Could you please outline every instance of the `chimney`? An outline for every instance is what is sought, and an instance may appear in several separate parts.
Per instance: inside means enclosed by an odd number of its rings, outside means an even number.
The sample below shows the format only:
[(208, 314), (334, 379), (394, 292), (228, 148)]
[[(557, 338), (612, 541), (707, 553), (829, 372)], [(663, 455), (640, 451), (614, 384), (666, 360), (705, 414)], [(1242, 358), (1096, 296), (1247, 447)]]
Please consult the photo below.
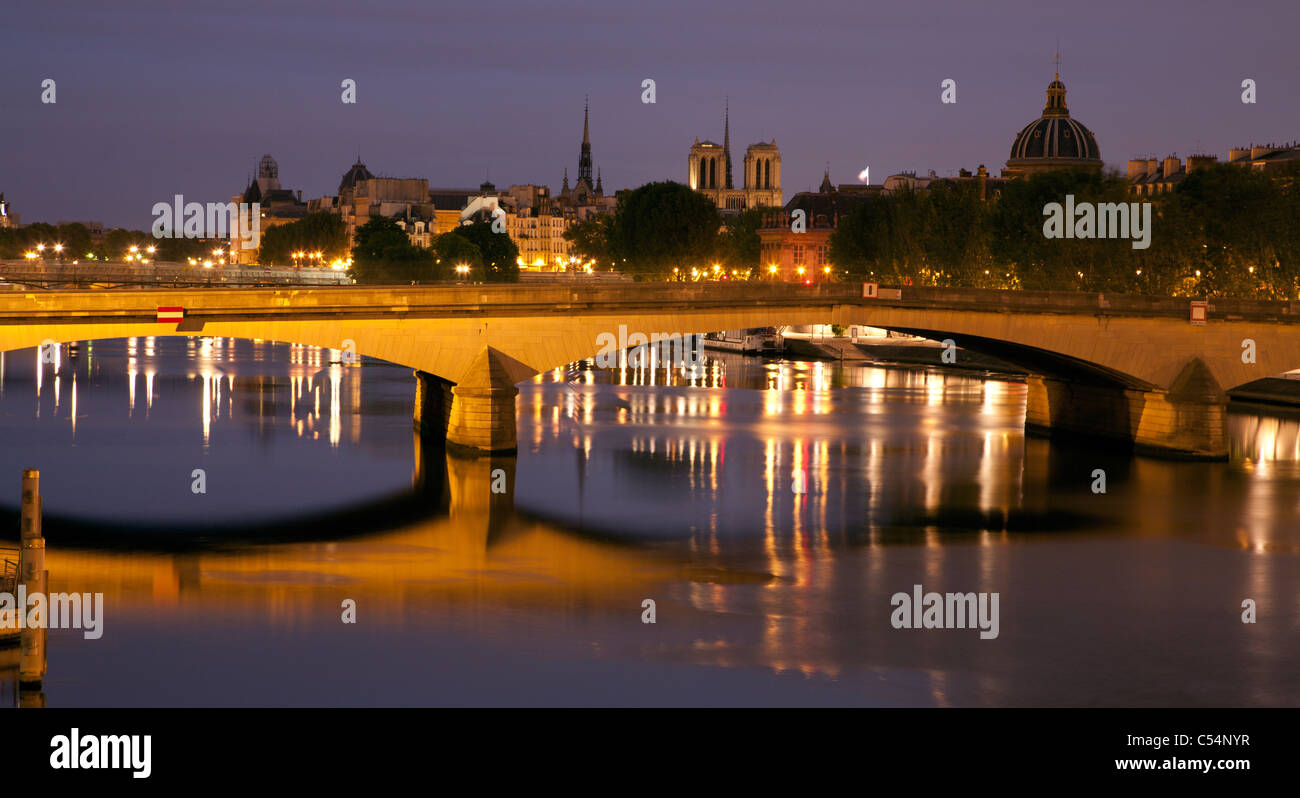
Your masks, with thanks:
[(1243, 148), (1231, 148), (1229, 152), (1229, 163), (1233, 163), (1244, 160), (1249, 158), (1250, 150)]
[(1252, 146), (1250, 150), (1250, 159), (1255, 160), (1273, 151), (1272, 146), (1260, 146), (1258, 147)]
[(987, 194), (987, 185), (988, 173), (984, 164), (980, 164), (977, 173), (978, 194), (981, 202), (985, 202)]
[(1211, 166), (1217, 162), (1217, 157), (1208, 155), (1194, 155), (1187, 158), (1187, 170), (1188, 174), (1192, 173), (1194, 170)]
[(1140, 179), (1146, 176), (1147, 172), (1147, 164), (1145, 159), (1130, 159), (1128, 162), (1128, 170), (1127, 175), (1130, 182)]
[(1149, 177), (1153, 177), (1157, 175), (1159, 171), (1159, 161), (1155, 158), (1149, 158), (1147, 161), (1147, 174)]
[(1165, 158), (1163, 162), (1163, 178), (1169, 179), (1181, 169), (1181, 161), (1176, 157), (1171, 155)]
[(297, 199), (298, 203), (302, 203), (302, 190), (298, 190), (297, 193)]

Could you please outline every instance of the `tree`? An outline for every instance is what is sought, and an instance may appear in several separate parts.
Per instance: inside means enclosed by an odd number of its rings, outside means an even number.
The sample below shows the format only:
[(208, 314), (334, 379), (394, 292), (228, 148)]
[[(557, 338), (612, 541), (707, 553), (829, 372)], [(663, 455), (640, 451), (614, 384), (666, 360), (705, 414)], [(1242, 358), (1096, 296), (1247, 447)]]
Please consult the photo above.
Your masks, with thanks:
[(294, 252), (322, 252), (322, 257), (319, 262), (327, 263), (347, 253), (347, 237), (346, 226), (340, 216), (326, 212), (319, 212), (308, 215), (289, 224), (273, 226), (262, 232), (258, 254), (258, 262), (264, 265), (291, 264)]
[(64, 259), (84, 259), (91, 251), (93, 244), (89, 230), (81, 223), (60, 224), (55, 233), (56, 241), (64, 245), (63, 254)]
[(1229, 164), (1219, 164), (1194, 171), (1178, 185), (1169, 203), (1184, 214), (1185, 227), (1179, 231), (1184, 241), (1194, 244), (1189, 255), (1200, 272), (1179, 293), (1213, 296), (1258, 296), (1266, 298), (1287, 298), (1296, 296), (1296, 259), (1290, 243), (1299, 220), (1294, 214), (1294, 204), (1289, 208), (1284, 182), (1262, 173)]
[(754, 208), (745, 210), (730, 220), (725, 231), (721, 236), (719, 244), (722, 259), (729, 267), (743, 270), (756, 269), (760, 266), (761, 250), (761, 241), (757, 231), (762, 223), (764, 209)]
[(101, 259), (113, 261), (122, 261), (127, 254), (131, 246), (136, 246), (142, 251), (148, 246), (152, 245), (155, 240), (151, 234), (139, 230), (133, 231), (120, 228), (115, 228), (107, 233), (102, 244), (95, 251)]
[[(1131, 284), (1137, 267), (1131, 240), (1127, 238), (1047, 238), (1044, 233), (1045, 207), (1050, 203), (1065, 203), (1067, 195), (1073, 195), (1075, 203), (1130, 203), (1133, 199), (1124, 178), (1087, 169), (1049, 171), (1008, 182), (989, 219), (992, 255), (1013, 273), (1023, 288), (1037, 290), (1122, 291)], [(1066, 219), (1065, 224), (1074, 225), (1076, 220)]]
[(506, 232), (493, 232), (491, 221), (481, 220), (471, 224), (458, 226), (451, 233), (461, 236), (476, 246), (481, 256), (480, 265), (471, 273), (476, 281), (495, 282), (517, 282), (519, 278), (518, 249)]
[(407, 235), (392, 218), (374, 217), (356, 231), (355, 242), (352, 252), (353, 266), (350, 274), (359, 283), (375, 284), (428, 282), (438, 279), (437, 264), (432, 250), (412, 245)]
[(639, 276), (665, 277), (675, 266), (683, 271), (712, 262), (718, 247), (720, 220), (716, 206), (705, 196), (679, 183), (668, 181), (643, 185), (620, 198), (615, 214), (610, 237), (611, 253), (621, 270)]
[(482, 274), (483, 259), (479, 248), (466, 237), (455, 232), (448, 232), (437, 237), (433, 246), (439, 279), (460, 278), (460, 272), (456, 271), (456, 266), (465, 265), (470, 267), (469, 276)]
[(563, 237), (572, 244), (572, 252), (583, 260), (594, 260), (599, 268), (616, 267), (611, 248), (611, 239), (614, 215), (601, 213), (593, 215), (583, 221), (572, 225), (564, 231)]

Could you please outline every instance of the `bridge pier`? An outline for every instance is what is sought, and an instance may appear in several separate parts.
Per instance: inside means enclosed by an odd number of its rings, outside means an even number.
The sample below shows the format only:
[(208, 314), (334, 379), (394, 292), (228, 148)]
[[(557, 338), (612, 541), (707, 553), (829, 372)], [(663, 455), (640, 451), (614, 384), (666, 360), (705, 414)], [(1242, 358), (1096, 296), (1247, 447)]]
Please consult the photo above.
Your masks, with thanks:
[(1138, 453), (1175, 459), (1226, 460), (1228, 455), (1225, 431), (1226, 398), (1222, 392), (1197, 390), (1199, 386), (1183, 384), (1168, 390), (1142, 390), (1112, 386), (1102, 386), (1030, 375), (1027, 379), (1026, 430), (1066, 438), (1107, 439), (1118, 445), (1128, 446)]
[(414, 374), (416, 381), (413, 427), (423, 438), (445, 439), (454, 399), (452, 391), (454, 383), (429, 373), (416, 370)]
[(415, 428), (424, 435), (444, 436), (449, 449), (465, 454), (503, 454), (517, 451), (515, 398), (519, 392), (497, 351), (485, 347), (473, 361), (459, 382), (453, 383), (431, 374), (416, 371), (417, 389), (415, 408)]

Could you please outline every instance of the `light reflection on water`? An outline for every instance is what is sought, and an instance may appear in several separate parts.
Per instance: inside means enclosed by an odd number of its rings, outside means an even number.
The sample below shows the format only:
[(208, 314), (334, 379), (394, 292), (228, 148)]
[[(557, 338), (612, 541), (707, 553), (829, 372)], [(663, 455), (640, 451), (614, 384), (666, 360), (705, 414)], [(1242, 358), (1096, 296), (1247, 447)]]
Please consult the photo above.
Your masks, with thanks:
[[(762, 361), (728, 353), (709, 357), (703, 377), (647, 369), (596, 370), (577, 363), (520, 386), (518, 457), (465, 461), (413, 437), (411, 372), (383, 364), (343, 366), (336, 352), (262, 342), (159, 338), (87, 343), (43, 366), (29, 349), (0, 359), (0, 420), (4, 473), (41, 466), (54, 589), (105, 591), (110, 633), (98, 642), (52, 631), (48, 699), (53, 704), (209, 704), (250, 699), (249, 687), (182, 666), (199, 652), (276, 688), (279, 703), (585, 703), (598, 694), (611, 702), (1000, 704), (1297, 703), (1296, 641), (1287, 621), (1300, 607), (1295, 564), (1300, 496), (1300, 425), (1294, 420), (1231, 414), (1232, 463), (1172, 463), (1057, 445), (1023, 436), (1024, 385), (1006, 380), (828, 362)], [(1000, 592), (1003, 614), (999, 639), (982, 642), (974, 631), (892, 630), (889, 596), (919, 583), (928, 589)], [(369, 669), (365, 690), (301, 665), (302, 661)], [(1269, 609), (1253, 627), (1239, 623), (1240, 601), (1248, 596)], [(338, 622), (344, 598), (357, 600), (363, 621), (353, 633)], [(125, 669), (149, 667), (152, 690), (125, 686)], [(209, 495), (190, 495), (190, 468), (207, 467)], [(283, 527), (309, 512), (333, 518), (305, 531)], [(144, 540), (131, 537), (134, 522), (171, 527)], [(657, 624), (639, 622), (646, 597), (658, 603)], [(1089, 490), (1095, 467), (1107, 471), (1107, 494)], [(57, 520), (78, 521), (66, 529), (76, 545), (59, 545)], [(532, 662), (551, 662), (549, 680), (533, 681)], [(509, 477), (505, 493), (492, 492), (497, 468)], [(502, 694), (502, 679), (533, 686)], [(359, 640), (372, 654), (354, 662)]]

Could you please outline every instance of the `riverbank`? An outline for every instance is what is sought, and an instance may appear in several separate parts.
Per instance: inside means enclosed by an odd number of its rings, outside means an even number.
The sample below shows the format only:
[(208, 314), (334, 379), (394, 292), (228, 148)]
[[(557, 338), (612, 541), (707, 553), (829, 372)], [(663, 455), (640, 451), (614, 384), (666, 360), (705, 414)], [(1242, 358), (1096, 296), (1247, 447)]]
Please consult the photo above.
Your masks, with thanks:
[(863, 362), (872, 364), (939, 367), (986, 372), (990, 371), (1006, 374), (1025, 374), (1023, 370), (995, 358), (960, 348), (954, 350), (954, 363), (945, 363), (942, 358), (944, 350), (942, 343), (925, 339), (889, 338), (882, 337), (860, 338), (856, 343), (848, 338), (825, 338), (817, 340), (801, 337), (791, 337), (788, 333), (785, 338), (785, 354), (789, 357)]
[[(818, 340), (786, 336), (784, 353), (787, 357), (860, 362), (883, 365), (934, 367), (1015, 375), (1026, 374), (1023, 370), (996, 358), (959, 348), (954, 351), (955, 363), (943, 363), (942, 358), (944, 347), (940, 342), (923, 339), (885, 338), (860, 338), (856, 343), (847, 338), (826, 338)], [(1300, 415), (1300, 380), (1269, 376), (1227, 391), (1230, 407), (1275, 414)]]

